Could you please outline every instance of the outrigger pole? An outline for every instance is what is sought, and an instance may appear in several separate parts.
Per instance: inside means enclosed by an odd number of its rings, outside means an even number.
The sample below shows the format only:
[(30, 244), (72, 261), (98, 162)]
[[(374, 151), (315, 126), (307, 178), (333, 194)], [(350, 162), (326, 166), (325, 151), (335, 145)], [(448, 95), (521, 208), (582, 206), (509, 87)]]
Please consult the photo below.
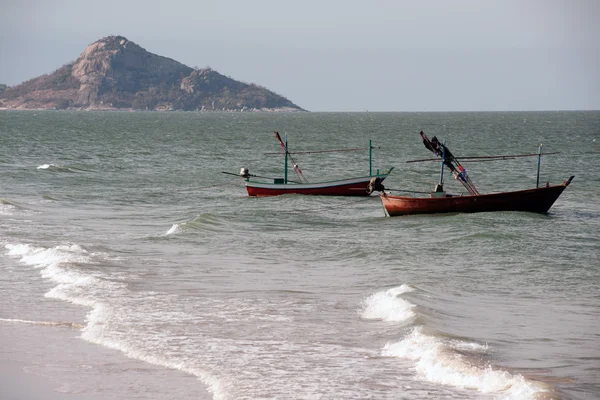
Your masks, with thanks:
[[(533, 153), (529, 154), (520, 154), (508, 155), (486, 156), (474, 156), (460, 157), (461, 160), (467, 160), (471, 162), (478, 161), (487, 161), (504, 160), (517, 158), (524, 157), (538, 156), (540, 153)], [(437, 161), (439, 158), (428, 158), (427, 159), (423, 159), (411, 160), (405, 162), (407, 163), (411, 163), (431, 161)], [(542, 155), (551, 155), (560, 154), (560, 152), (551, 152), (547, 153), (542, 153)]]

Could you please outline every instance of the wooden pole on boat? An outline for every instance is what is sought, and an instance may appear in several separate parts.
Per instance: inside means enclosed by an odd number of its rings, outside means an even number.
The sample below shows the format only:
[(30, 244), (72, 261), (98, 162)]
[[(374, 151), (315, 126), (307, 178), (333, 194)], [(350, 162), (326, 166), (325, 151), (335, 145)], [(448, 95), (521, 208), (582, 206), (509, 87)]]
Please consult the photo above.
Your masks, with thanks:
[(441, 187), (443, 188), (444, 174), (444, 170), (445, 154), (446, 145), (445, 147), (446, 140), (444, 138), (444, 143), (442, 147), (441, 164), (440, 186)]
[(536, 188), (539, 187), (539, 183), (540, 169), (541, 160), (542, 148), (543, 144), (540, 144), (538, 154), (537, 174), (536, 184)]
[(369, 140), (369, 176), (372, 176), (372, 142), (373, 141)]
[[(538, 156), (538, 153), (534, 153), (530, 154), (505, 155), (493, 156), (484, 156), (460, 157), (460, 160), (467, 160), (470, 162), (489, 161), (504, 160), (517, 158), (522, 157)], [(412, 163), (430, 161), (437, 161), (439, 158), (429, 158), (425, 159), (411, 160), (405, 162), (407, 163)], [(552, 152), (548, 153), (541, 153), (544, 155), (551, 155), (560, 154), (560, 152)]]

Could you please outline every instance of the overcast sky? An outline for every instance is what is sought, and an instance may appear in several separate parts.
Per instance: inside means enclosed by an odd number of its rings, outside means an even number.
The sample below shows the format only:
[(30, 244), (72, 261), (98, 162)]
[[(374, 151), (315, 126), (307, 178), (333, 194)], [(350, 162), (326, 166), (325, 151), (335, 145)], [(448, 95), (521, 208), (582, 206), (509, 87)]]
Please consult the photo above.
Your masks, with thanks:
[(86, 46), (103, 37), (115, 34), (124, 36), (151, 52), (174, 59), (191, 67), (209, 67), (234, 79), (264, 86), (310, 111), (432, 111), (525, 110), (600, 110), (600, 0), (306, 0), (298, 1), (276, 0), (119, 0), (0, 0), (0, 82), (12, 86), (55, 69), (76, 59)]

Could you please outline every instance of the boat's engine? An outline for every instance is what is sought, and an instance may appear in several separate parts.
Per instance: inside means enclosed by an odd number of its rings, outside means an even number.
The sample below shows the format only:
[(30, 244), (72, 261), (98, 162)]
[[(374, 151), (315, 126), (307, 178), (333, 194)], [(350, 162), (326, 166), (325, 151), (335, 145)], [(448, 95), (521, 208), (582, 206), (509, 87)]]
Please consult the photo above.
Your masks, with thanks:
[(239, 175), (244, 178), (248, 178), (250, 176), (248, 168), (246, 168), (242, 167)]
[(373, 177), (369, 182), (368, 186), (367, 187), (367, 194), (370, 194), (374, 192), (372, 191), (377, 191), (382, 192), (386, 189), (382, 183), (382, 179), (379, 177)]

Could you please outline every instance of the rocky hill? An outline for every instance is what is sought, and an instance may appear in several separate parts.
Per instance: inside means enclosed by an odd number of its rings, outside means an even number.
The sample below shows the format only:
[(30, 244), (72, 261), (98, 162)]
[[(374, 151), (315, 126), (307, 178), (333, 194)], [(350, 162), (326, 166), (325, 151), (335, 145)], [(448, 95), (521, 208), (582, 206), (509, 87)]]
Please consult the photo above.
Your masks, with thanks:
[(34, 78), (19, 85), (0, 89), (0, 107), (20, 109), (110, 109), (240, 111), (305, 111), (287, 99), (258, 85), (239, 82), (208, 68), (196, 70), (171, 59), (151, 53), (122, 36), (109, 36), (89, 45), (76, 61), (63, 66), (52, 73)]

